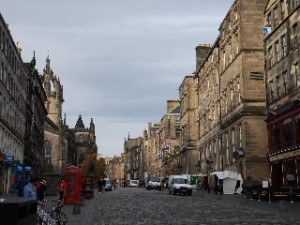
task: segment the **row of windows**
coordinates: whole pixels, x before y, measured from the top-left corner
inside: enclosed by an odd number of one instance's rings
[[[299,65],[300,64],[296,63],[292,65],[289,71],[288,70],[284,70],[281,74],[279,74],[269,81],[268,82],[269,103],[272,103],[278,99],[286,95],[292,90],[295,88],[300,87],[300,82]]]
[[[221,169],[223,165],[228,165],[236,161],[233,157],[233,152],[234,152],[238,149],[243,147],[243,132],[241,124],[237,125],[237,126],[230,129],[224,132],[221,137],[218,137],[205,146],[202,153],[203,159],[207,159],[210,158],[213,160],[215,167],[216,170]]]
[[[5,25],[0,26],[0,48],[5,56],[9,65],[10,65],[12,69],[17,76],[18,78],[21,74],[21,69],[23,65],[23,62],[20,60],[18,55],[16,55],[20,53],[15,52],[15,46],[12,46],[10,40],[9,36],[7,35],[6,34],[5,29],[6,31]]]
[[[12,97],[20,108],[23,109],[25,108],[25,104],[26,100],[25,101],[24,95],[22,95],[23,90],[16,84],[13,78],[13,74],[9,73],[7,67],[5,67],[3,62],[1,62],[0,69],[0,81],[7,90],[8,92]]]
[[[288,118],[273,125],[269,130],[271,138],[270,139],[270,152],[272,153],[277,152],[281,150],[286,149],[295,145],[300,145],[300,114],[295,115],[295,116]]]
[[[2,120],[7,122],[11,129],[18,133],[22,136],[24,136],[25,132],[25,123],[24,116],[20,113],[24,113],[22,111],[18,111],[14,109],[16,108],[12,105],[10,100],[3,96],[3,95],[0,91],[0,117]]]
[[[0,150],[5,154],[10,156],[14,156],[14,159],[17,160],[23,161],[23,155],[24,147],[17,139],[4,129],[4,127],[0,125]]]

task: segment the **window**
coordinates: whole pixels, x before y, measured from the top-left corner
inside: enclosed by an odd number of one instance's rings
[[[272,20],[271,11],[267,16],[267,22],[269,27],[273,26],[272,25]]]
[[[238,81],[237,85],[237,89],[238,99],[238,104],[242,103],[241,102],[241,91],[240,84]]]
[[[283,55],[281,56],[285,57],[287,53],[286,37],[284,34],[281,38],[282,53]]]
[[[234,127],[231,131],[231,138],[232,152],[235,152],[236,150],[235,136],[235,132]]]
[[[297,40],[297,23],[296,23],[292,26],[291,37],[291,48],[294,49],[298,47]]]
[[[269,47],[268,52],[269,61],[268,65],[269,63],[269,67],[270,69],[273,65],[273,52],[272,47]]]
[[[281,58],[280,52],[279,49],[279,45],[278,41],[276,42],[275,43],[275,56],[276,62],[279,62]]]
[[[293,127],[292,118],[289,118],[283,121],[283,132],[284,142],[284,146],[285,148],[289,147],[293,145],[294,136]]]
[[[274,84],[272,79],[269,83],[269,101],[272,103],[274,100],[274,96],[275,98],[274,93]]]
[[[299,0],[291,0],[291,10],[293,10],[298,6],[299,2]]]
[[[277,5],[274,9],[273,13],[274,13],[273,17],[274,15],[274,25],[275,27],[278,26],[279,22],[278,15],[278,8]]]
[[[285,17],[285,9],[286,5],[285,4],[285,0],[281,0],[280,2],[281,10],[281,21],[283,21]]]
[[[225,137],[225,147],[226,159],[226,163],[229,164],[230,164],[229,153],[229,144],[228,135],[226,132]]]
[[[286,95],[288,92],[288,82],[287,71],[286,69],[283,73],[282,79],[283,81],[283,88],[282,86],[283,90],[283,94]]]
[[[296,133],[297,137],[296,141],[299,146],[300,142],[300,114],[298,114],[298,116],[297,114],[295,118],[296,128]]]
[[[281,149],[280,133],[280,126],[279,124],[275,124],[274,126],[273,124],[272,131],[272,152],[275,152]]]
[[[279,76],[276,77],[277,92],[276,95],[277,93],[277,98],[278,98],[282,95],[281,90],[281,80]]]

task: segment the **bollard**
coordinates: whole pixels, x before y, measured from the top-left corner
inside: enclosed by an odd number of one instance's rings
[[[84,206],[85,205],[84,201],[84,197],[81,197],[80,202],[80,206]]]
[[[80,214],[81,212],[80,202],[78,202],[74,204],[73,207],[73,214]]]
[[[279,211],[282,212],[287,212],[287,209],[285,201],[279,201]]]

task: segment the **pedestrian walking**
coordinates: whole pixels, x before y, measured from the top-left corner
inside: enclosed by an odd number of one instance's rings
[[[61,179],[58,184],[57,187],[58,192],[59,196],[59,200],[63,202],[64,198],[65,188],[65,183],[63,179]]]
[[[102,191],[102,185],[103,181],[102,183],[102,178],[99,178],[97,182],[98,188],[98,193],[101,193]]]
[[[107,180],[103,179],[102,184],[102,192],[105,193],[106,181]]]
[[[47,185],[46,180],[42,180],[42,182],[41,180],[36,190],[38,200],[41,202],[45,201],[44,200],[45,193],[47,188]]]

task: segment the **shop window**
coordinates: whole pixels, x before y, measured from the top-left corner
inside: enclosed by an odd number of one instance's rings
[[[280,126],[279,124],[275,124],[274,126],[273,124],[272,131],[272,152],[276,152],[276,151],[280,150],[281,146],[280,135]]]
[[[284,146],[285,148],[290,147],[293,145],[294,135],[293,129],[293,125],[292,118],[289,118],[283,121],[283,130],[284,142]]]
[[[296,136],[296,141],[299,146],[300,142],[300,114],[298,114],[298,116],[297,114],[295,118],[296,126],[296,132],[297,138]]]

